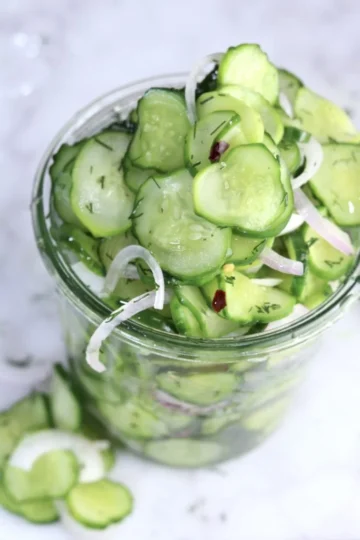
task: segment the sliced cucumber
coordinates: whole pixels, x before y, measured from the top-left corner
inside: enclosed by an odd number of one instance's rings
[[[174,322],[180,332],[185,330],[184,334],[192,337],[217,338],[227,335],[236,330],[239,326],[238,324],[224,319],[217,315],[216,312],[209,308],[203,296],[197,287],[189,286],[179,286],[175,288],[175,297],[179,302],[172,305],[171,309]],[[190,318],[190,326],[184,328],[185,317],[183,313],[183,309],[190,310],[196,321],[200,327],[200,337],[198,327],[194,323]],[[179,317],[179,326],[177,321]]]
[[[174,295],[170,303],[170,307],[173,320],[177,330],[180,334],[185,335],[189,337],[196,337],[200,338],[203,337],[203,332],[198,321],[190,309],[181,303],[179,299]]]
[[[255,261],[266,246],[268,242],[266,239],[252,238],[238,235],[234,233],[232,236],[231,247],[232,253],[228,258],[227,262],[240,265],[247,265]]]
[[[56,153],[53,158],[53,163],[50,168],[49,172],[52,182],[55,183],[61,174],[66,170],[71,171],[74,164],[77,156],[82,148],[86,142],[86,140],[83,140],[73,145],[63,144]]]
[[[174,276],[184,280],[203,277],[218,269],[225,261],[231,238],[231,229],[220,229],[194,213],[192,198],[192,187],[193,181],[189,171],[181,170],[169,176],[152,178],[147,181],[138,192],[135,209],[133,215],[133,228],[136,235],[141,244],[152,252],[162,268]]]
[[[219,111],[208,114],[195,123],[188,133],[186,138],[185,149],[186,163],[195,173],[207,166],[211,164],[209,157],[212,146],[217,135],[225,125],[227,125],[240,117],[231,111]]]
[[[264,126],[265,131],[271,136],[273,140],[277,143],[282,139],[284,132],[284,126],[280,115],[262,95],[248,88],[231,85],[227,85],[220,89],[221,92],[232,96],[241,101],[258,112],[261,116]]]
[[[203,406],[209,405],[220,402],[230,397],[235,390],[238,384],[237,377],[232,373],[223,372],[199,374],[183,375],[173,371],[161,373],[155,378],[159,388],[179,399],[192,404]]]
[[[311,180],[310,183],[315,194],[325,205],[337,224],[344,226],[353,226],[360,225],[360,145],[352,144],[327,144],[323,146],[323,161],[321,167]]]
[[[23,518],[32,523],[37,524],[48,524],[57,521],[59,516],[53,501],[49,500],[42,500],[31,502],[20,503],[14,500],[7,492],[2,484],[0,482],[0,504],[5,510]]]
[[[266,405],[262,408],[253,412],[244,418],[241,422],[242,426],[248,430],[253,431],[259,431],[266,430],[266,428],[276,422],[276,423],[280,421],[283,416],[285,411],[289,404],[289,400],[285,398],[286,399],[279,400],[272,404]]]
[[[218,225],[235,227],[240,231],[253,237],[269,237],[274,236],[284,227],[283,217],[287,203],[286,195],[281,181],[279,163],[265,146],[261,144],[240,146],[230,151],[220,163],[216,163],[198,173],[194,180],[193,192],[195,209],[198,214]]]
[[[203,420],[201,428],[201,434],[206,436],[213,435],[228,426],[239,421],[243,415],[243,412],[236,411],[234,412],[229,412],[225,411],[222,415],[210,417]]]
[[[296,143],[301,142],[307,142],[311,139],[311,134],[296,127],[287,126],[286,128],[285,126],[283,141]]]
[[[130,245],[138,244],[137,239],[133,235],[130,230],[122,234],[102,239],[100,243],[98,252],[102,263],[106,270],[108,270],[112,262],[118,253],[120,251],[126,247]]]
[[[219,66],[218,73],[218,84],[223,85],[233,84],[249,88],[257,92],[267,99],[272,104],[276,103],[279,91],[279,81],[277,69],[268,59],[267,55],[262,51],[259,45],[253,44],[244,44],[236,47],[230,47],[222,59]]]
[[[126,155],[123,161],[124,177],[125,182],[128,187],[132,192],[136,193],[143,184],[149,177],[160,173],[154,169],[146,169],[135,166],[131,161],[127,155]]]
[[[197,116],[201,119],[212,113],[221,111],[225,112],[232,111],[240,117],[240,121],[237,125],[237,138],[238,144],[262,142],[264,133],[264,125],[261,117],[259,113],[247,105],[242,101],[230,95],[218,90],[201,95],[197,101]],[[218,140],[220,138],[218,134]]]
[[[77,482],[79,475],[79,465],[75,456],[71,451],[65,450],[57,450],[41,455],[34,463],[30,471],[26,471],[20,468],[7,464],[4,473],[4,484],[11,497],[17,502],[32,501],[40,499],[57,498],[63,498]]]
[[[133,164],[146,169],[153,168],[163,172],[170,172],[184,166],[184,148],[185,138],[190,127],[184,97],[180,91],[166,89],[149,89],[138,103],[138,126],[130,146],[128,156]]]
[[[87,268],[98,275],[103,275],[104,271],[102,263],[99,257],[99,241],[84,231],[74,226],[67,224],[63,224],[58,228],[51,231],[53,236],[59,243],[63,249],[71,251],[77,256],[79,260],[83,262]]]
[[[78,227],[82,227],[82,224],[73,211],[71,204],[71,191],[73,183],[72,174],[73,164],[71,164],[71,170],[65,170],[58,176],[53,186],[53,193],[52,191],[54,206],[59,217],[66,223],[74,225]]]
[[[278,69],[280,92],[284,93],[292,105],[294,104],[298,91],[303,85],[300,79],[292,73],[284,69]]]
[[[286,247],[289,258],[295,260],[302,262],[304,266],[304,272],[302,276],[293,276],[291,283],[291,293],[301,302],[304,300],[307,294],[306,290],[308,286],[308,275],[310,271],[308,267],[308,253],[309,251],[308,246],[304,240],[303,233],[303,228],[301,228],[288,235],[284,236],[283,240]]]
[[[104,529],[110,525],[121,521],[132,512],[133,504],[133,498],[128,488],[121,484],[105,479],[94,483],[82,484],[75,486],[68,495],[66,499],[67,507],[69,512],[73,518],[87,527],[95,529]]]
[[[354,256],[347,256],[340,252],[332,246],[312,229],[307,226],[304,235],[304,239],[309,248],[309,266],[314,274],[321,279],[329,281],[337,280],[346,274],[354,260]]]
[[[295,173],[298,170],[302,163],[302,157],[298,145],[294,142],[283,140],[279,145],[280,154],[291,174]]]
[[[222,273],[219,283],[219,288],[225,292],[226,305],[220,313],[225,317],[243,324],[247,324],[253,322],[262,322],[266,323],[281,319],[291,313],[295,304],[295,299],[287,293],[274,288],[268,288],[259,286],[253,283],[250,279],[239,272],[235,271],[230,273]]]
[[[339,107],[330,101],[311,91],[310,89],[303,87],[298,90],[295,102],[295,115],[301,122],[302,128],[316,137],[319,141],[325,143],[331,140],[342,142],[360,141],[359,134],[348,115]]]
[[[167,440],[150,442],[145,446],[144,451],[145,455],[159,462],[170,466],[181,467],[199,467],[220,461],[224,456],[225,451],[218,443],[211,441],[192,439],[169,439]]]
[[[95,237],[110,236],[121,233],[130,228],[131,224],[130,217],[133,208],[134,196],[124,182],[124,174],[120,164],[130,141],[130,137],[127,133],[107,131],[93,137],[84,145],[76,159],[73,172],[73,185],[71,193],[71,204],[74,212],[80,221]]]
[[[62,366],[58,364],[54,368],[53,376],[52,380],[50,398],[52,417],[55,427],[68,431],[77,431],[80,429],[82,421],[82,413],[80,405],[71,388],[69,383],[67,374]]]

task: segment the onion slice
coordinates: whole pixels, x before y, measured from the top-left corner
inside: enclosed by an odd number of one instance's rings
[[[154,305],[155,309],[163,310],[165,294],[165,286],[163,273],[160,266],[156,260],[147,249],[138,245],[130,245],[121,250],[116,256],[109,267],[105,280],[102,296],[107,296],[114,291],[120,277],[124,277],[124,272],[129,270],[129,263],[135,259],[140,258],[146,262],[152,271],[157,288]]]
[[[279,278],[258,278],[260,279],[255,278],[257,279],[252,279],[252,283],[253,283],[260,286],[267,287],[275,287],[280,284],[283,280]]]
[[[286,95],[285,93],[281,92],[279,94],[279,102],[280,106],[283,110],[290,118],[294,117],[293,111],[293,107],[290,101]]]
[[[298,229],[304,222],[304,218],[298,214],[294,213],[293,213],[289,221],[282,231],[276,236],[282,236],[290,233]]]
[[[354,251],[349,235],[332,222],[322,216],[310,200],[303,192],[301,189],[296,189],[294,193],[295,204],[297,211],[311,227],[313,229],[325,240],[336,249],[347,255],[352,255]]]
[[[192,416],[204,415],[209,414],[217,410],[220,410],[226,407],[229,403],[228,401],[224,401],[217,403],[213,405],[205,406],[200,406],[188,403],[177,399],[166,392],[156,389],[153,395],[157,402],[166,408],[175,411]]]
[[[294,190],[297,189],[308,182],[316,173],[319,169],[322,163],[323,159],[323,150],[321,144],[313,137],[306,143],[297,143],[300,150],[302,156],[305,161],[305,167],[303,172],[298,176],[292,180],[292,186]]]
[[[36,460],[41,456],[47,453],[58,450],[68,450],[73,452],[81,465],[80,482],[85,483],[93,482],[102,479],[106,474],[103,458],[96,442],[91,441],[80,435],[61,431],[56,429],[49,429],[26,435],[21,441],[12,454],[9,460],[9,465],[27,471],[31,470]]]
[[[266,246],[259,257],[262,262],[267,266],[275,270],[279,271],[283,273],[299,276],[303,275],[304,271],[304,266],[302,262],[289,259],[282,256]]]
[[[301,304],[296,304],[291,314],[284,318],[277,321],[272,322],[268,324],[265,330],[266,331],[271,331],[282,327],[290,323],[307,314],[310,310],[303,305]]]
[[[105,281],[103,277],[96,274],[89,269],[84,263],[80,262],[75,262],[71,267],[73,271],[84,284],[88,287],[90,291],[97,295],[100,295],[104,287]]]
[[[194,124],[196,120],[196,89],[198,81],[199,76],[203,74],[204,70],[210,63],[214,63],[219,64],[219,63],[224,55],[223,53],[214,53],[204,57],[195,65],[191,71],[186,83],[185,92],[185,97],[187,109],[188,117],[191,123]]]
[[[86,361],[94,370],[100,373],[104,372],[106,370],[106,366],[100,361],[99,356],[101,346],[103,342],[113,331],[118,325],[134,316],[138,313],[147,309],[154,307],[156,296],[158,291],[152,291],[134,298],[127,303],[116,310],[106,319],[100,324],[91,337],[88,344],[86,352]],[[165,301],[169,302],[169,295],[167,292],[165,296]]]

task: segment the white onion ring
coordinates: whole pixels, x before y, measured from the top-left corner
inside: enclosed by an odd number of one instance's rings
[[[319,235],[336,249],[347,255],[352,255],[354,251],[349,235],[346,233],[332,222],[322,216],[320,213],[301,189],[296,189],[294,193],[295,204],[297,211],[304,219]]]
[[[204,57],[195,65],[191,71],[186,83],[185,92],[185,97],[187,109],[188,117],[191,123],[194,124],[196,120],[196,89],[199,75],[201,75],[206,67],[211,63],[219,63],[224,55],[224,53],[214,53]]]
[[[321,144],[312,136],[309,141],[305,143],[297,143],[301,153],[303,159],[305,159],[305,167],[303,172],[298,176],[292,180],[292,186],[294,190],[299,188],[309,181],[317,172],[320,168],[323,160],[323,150]]]
[[[262,262],[267,266],[275,270],[288,274],[299,276],[303,275],[304,271],[304,266],[302,262],[289,259],[282,256],[266,246],[259,257]]]
[[[294,117],[293,111],[293,107],[290,101],[286,95],[285,93],[281,92],[279,94],[279,102],[280,106],[283,110],[290,118]]]
[[[163,310],[165,294],[165,286],[163,273],[160,266],[156,260],[147,249],[138,245],[130,245],[121,250],[116,256],[109,267],[105,280],[102,296],[107,296],[114,291],[120,277],[123,277],[124,271],[129,269],[129,263],[135,259],[140,258],[146,262],[152,271],[155,282],[158,288],[156,294],[154,305],[155,309]]]
[[[290,220],[284,228],[277,236],[282,236],[290,233],[296,230],[300,227],[301,227],[304,222],[304,218],[301,216],[295,213],[294,212],[291,216]]]
[[[254,284],[265,287],[275,287],[280,284],[283,280],[279,278],[257,278],[251,280]]]

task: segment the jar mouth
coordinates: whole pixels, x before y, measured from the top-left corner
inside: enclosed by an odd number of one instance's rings
[[[97,326],[112,310],[84,284],[73,271],[69,263],[58,249],[50,233],[49,215],[51,187],[48,170],[53,155],[60,145],[66,142],[70,144],[81,138],[91,135],[115,121],[126,117],[141,96],[148,88],[156,86],[182,88],[186,79],[187,73],[173,74],[148,78],[118,88],[100,97],[75,114],[56,135],[45,152],[36,172],[33,190],[31,207],[33,226],[38,248],[48,270],[56,282],[58,291],[79,311]],[[114,335],[133,342],[138,341],[140,345],[151,350],[155,348],[157,352],[175,347],[181,348],[186,356],[186,351],[218,349],[227,350],[260,349],[284,348],[290,341],[300,343],[320,333],[338,319],[349,304],[359,295],[358,290],[354,293],[358,286],[360,270],[360,254],[345,282],[326,301],[303,317],[272,331],[248,335],[207,339],[192,338],[167,332],[149,327],[137,321],[128,320],[114,331]]]

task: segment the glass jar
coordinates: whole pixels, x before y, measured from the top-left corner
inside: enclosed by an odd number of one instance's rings
[[[48,170],[52,155],[63,142],[71,143],[93,134],[116,120],[124,119],[148,87],[183,87],[185,76],[176,74],[144,80],[111,92],[79,112],[61,131],[52,142],[41,162],[36,177],[32,202],[33,221],[38,247],[48,270],[56,282],[72,380],[88,411],[104,424],[110,436],[143,456],[171,466],[188,467],[205,466],[228,459],[248,451],[265,439],[281,422],[294,390],[301,379],[307,362],[312,358],[319,343],[319,335],[337,320],[360,294],[358,261],[347,281],[324,303],[305,317],[275,331],[259,334],[208,340],[193,339],[165,332],[162,328],[151,328],[137,321],[126,321],[102,344],[101,359],[108,366],[104,374],[97,374],[85,362],[85,350],[90,336],[103,319],[109,315],[110,309],[81,282],[62,253],[58,251],[50,233],[49,213],[51,185]]]

